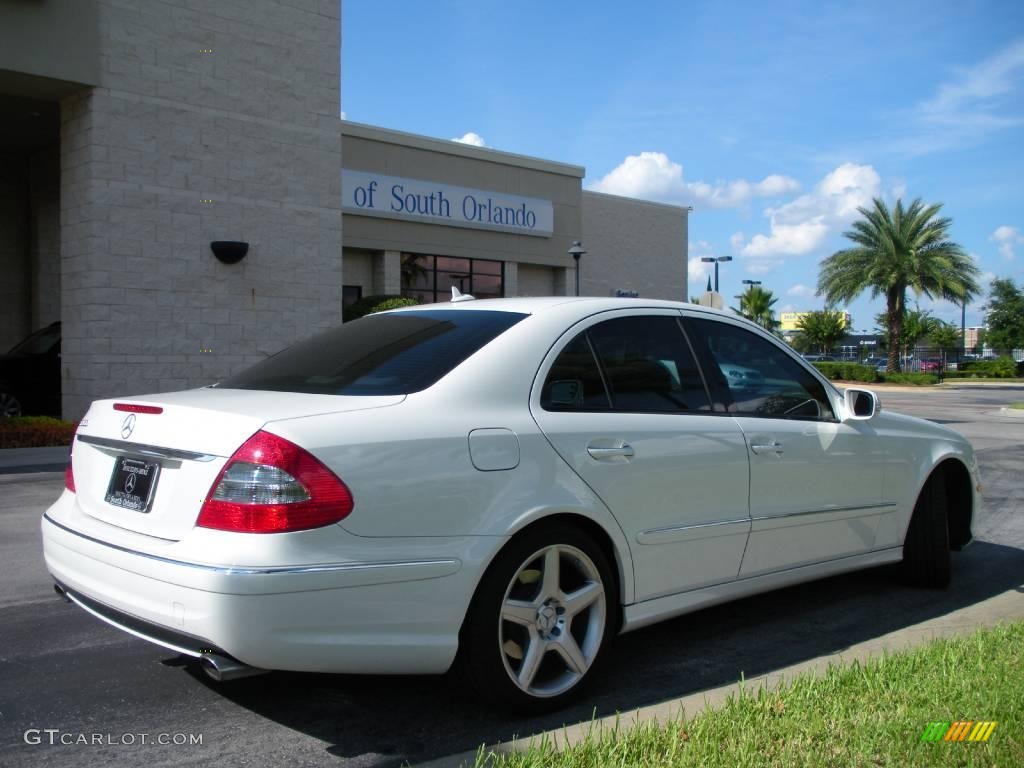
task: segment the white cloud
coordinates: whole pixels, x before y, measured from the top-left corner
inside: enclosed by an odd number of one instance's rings
[[[1019,99],[1012,94],[1019,89],[1024,73],[1024,37],[1014,42],[972,66],[961,70],[938,87],[933,97],[916,105],[902,120],[902,136],[889,143],[889,150],[912,155],[920,155],[975,144],[994,132],[1024,124],[1024,115],[1007,113],[1006,106],[1019,103]]]
[[[872,198],[880,195],[881,181],[879,175],[872,166],[847,163],[837,167],[823,178],[812,191],[780,206],[766,209],[770,230],[769,234],[756,234],[746,243],[741,232],[732,238],[734,250],[749,260],[746,267],[750,272],[761,273],[769,271],[782,263],[783,257],[804,255],[817,249],[830,237],[850,223],[858,214],[858,208],[870,205]]]
[[[343,109],[340,112],[340,119],[345,120],[347,119],[346,113]]]
[[[1015,259],[1015,246],[1024,244],[1024,237],[1016,227],[1004,225],[997,228],[990,237],[989,240],[998,244],[998,249],[1004,260],[1011,261]]]
[[[486,147],[485,140],[481,136],[474,132],[471,131],[466,133],[461,137],[451,139],[452,141],[479,147]]]
[[[795,284],[786,291],[786,295],[804,298],[814,297],[816,292],[814,288],[812,287],[801,284]]]
[[[795,179],[777,174],[770,175],[757,182],[740,179],[710,183],[702,181],[685,181],[683,166],[671,160],[666,154],[659,152],[642,152],[638,155],[629,155],[615,168],[588,188],[594,191],[630,197],[656,200],[681,204],[704,205],[716,208],[732,208],[742,206],[754,198],[777,197],[799,191],[799,184]]]

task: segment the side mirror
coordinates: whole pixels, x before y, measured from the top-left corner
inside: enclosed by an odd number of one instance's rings
[[[848,420],[867,420],[875,416],[881,409],[881,404],[876,394],[870,390],[852,389],[846,389],[844,393],[845,403],[848,415]]]

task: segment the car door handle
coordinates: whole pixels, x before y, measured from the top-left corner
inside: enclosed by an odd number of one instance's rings
[[[751,451],[756,454],[772,452],[776,453],[777,455],[783,453],[782,445],[778,441],[773,441],[769,443],[753,443],[749,446]]]
[[[597,460],[605,460],[620,457],[627,458],[632,458],[635,454],[634,449],[627,443],[617,447],[606,447],[588,446],[587,451],[591,457]]]

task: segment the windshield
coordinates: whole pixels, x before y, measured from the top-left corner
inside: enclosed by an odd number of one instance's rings
[[[218,388],[250,389],[317,394],[355,395],[385,395],[406,394],[426,389],[492,340],[527,316],[519,313],[479,310],[425,310],[373,315],[350,322],[295,345],[219,383]]]
[[[36,355],[48,353],[60,340],[61,331],[59,323],[39,330],[27,337],[12,348],[8,354],[12,355]]]

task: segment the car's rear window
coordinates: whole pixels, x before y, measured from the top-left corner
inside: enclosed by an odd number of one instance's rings
[[[248,389],[319,394],[354,395],[385,395],[406,394],[426,389],[488,343],[524,318],[526,314],[484,310],[423,310],[369,316],[348,323],[299,343],[219,383],[218,388]]]

